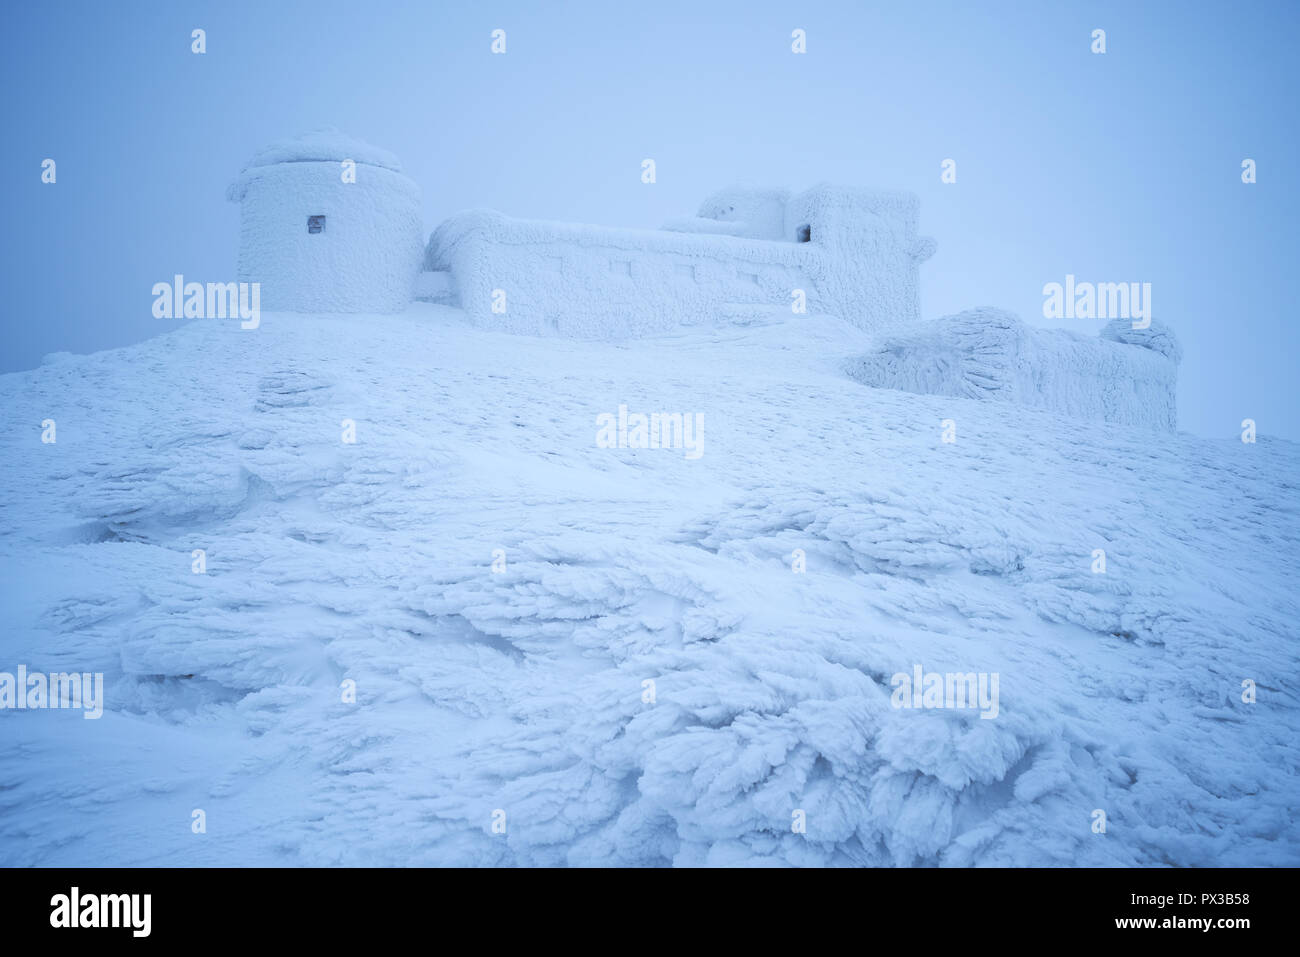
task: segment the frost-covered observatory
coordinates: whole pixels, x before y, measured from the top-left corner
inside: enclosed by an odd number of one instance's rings
[[[917,235],[918,200],[909,193],[865,191],[821,184],[793,197],[785,190],[731,189],[708,198],[695,218],[670,222],[664,229],[630,229],[514,219],[493,211],[477,210],[455,215],[436,229],[426,249],[420,297],[457,303],[473,321],[512,332],[606,339],[651,335],[682,324],[712,321],[746,307],[790,307],[801,292],[808,311],[832,313],[866,330],[876,330],[919,319],[919,264],[933,255],[935,241]]]
[[[261,283],[261,304],[264,309],[306,312],[399,312],[409,305],[423,250],[419,187],[403,174],[396,156],[329,128],[275,143],[256,154],[228,190],[228,198],[241,204],[239,280]]]

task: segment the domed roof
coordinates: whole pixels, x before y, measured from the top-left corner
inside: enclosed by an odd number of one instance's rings
[[[395,172],[402,172],[401,164],[394,154],[343,133],[334,127],[324,127],[275,142],[256,153],[246,165],[245,170],[285,163],[319,161],[339,162],[350,159],[359,164],[385,168]]]
[[[385,169],[402,175],[401,163],[394,154],[343,133],[334,127],[324,127],[278,141],[265,147],[254,155],[227,189],[227,199],[236,202],[242,200],[249,182],[258,176],[258,170],[284,164],[322,162],[341,162],[349,159],[359,165]]]

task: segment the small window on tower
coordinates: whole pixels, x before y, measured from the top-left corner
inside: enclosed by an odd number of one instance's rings
[[[326,219],[325,215],[309,215],[307,222],[307,226],[309,234],[315,234],[324,232]]]
[[[797,242],[802,243],[810,242],[810,225],[800,225],[797,230]]]

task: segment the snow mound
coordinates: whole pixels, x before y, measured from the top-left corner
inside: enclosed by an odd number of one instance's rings
[[[1175,365],[1181,362],[1182,348],[1169,327],[1158,321],[1153,320],[1147,328],[1135,329],[1129,319],[1113,319],[1098,334],[1100,338],[1121,343],[1140,346],[1154,351],[1171,360]]]
[[[875,330],[912,322],[919,316],[919,265],[934,252],[934,241],[917,235],[918,201],[912,194],[820,184],[792,197],[784,190],[729,189],[706,200],[699,217],[651,230],[515,219],[490,210],[473,210],[453,215],[433,232],[425,252],[424,269],[448,272],[456,303],[476,324],[513,333],[611,341],[657,335],[683,327],[715,324],[733,310],[772,309],[833,315],[863,329]]]
[[[851,377],[867,385],[916,393],[997,400],[1098,420],[1172,431],[1176,426],[1177,367],[1182,353],[1170,329],[1153,321],[1149,329],[1133,330],[1129,320],[1114,320],[1094,339],[1068,331],[1032,328],[1005,310],[985,307],[922,323],[882,338],[870,351],[851,360],[845,367]]]
[[[784,188],[760,189],[733,187],[713,194],[703,202],[696,218],[673,220],[666,224],[665,229],[689,232],[714,232],[760,239],[781,240],[787,238],[792,230],[787,222],[786,212],[791,192]]]

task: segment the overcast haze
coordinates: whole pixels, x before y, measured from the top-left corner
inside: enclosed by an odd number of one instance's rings
[[[1184,345],[1179,427],[1200,434],[1229,437],[1251,416],[1262,434],[1300,436],[1292,377],[1298,340],[1291,304],[1299,207],[1288,164],[1297,153],[1296,4],[1094,4],[1084,13],[1041,4],[823,4],[480,5],[313,3],[128,4],[64,3],[11,9],[0,63],[6,82],[6,264],[10,271],[2,372],[30,368],[52,351],[88,352],[136,342],[174,324],[151,316],[151,286],[179,272],[196,281],[234,280],[238,213],[224,188],[257,148],[292,133],[329,124],[394,152],[423,191],[424,232],[458,209],[485,205],[518,216],[649,227],[695,211],[705,194],[734,182],[804,187],[818,181],[913,190],[922,198],[921,231],[938,239],[938,253],[922,267],[922,313],[931,318],[983,304],[1007,307],[1029,322],[1094,332],[1103,321],[1042,319],[1042,286],[1072,273],[1083,282],[1151,282],[1154,317],[1172,325]],[[48,156],[59,164],[55,186],[40,183],[40,164]],[[488,52],[494,28],[507,30],[507,55]],[[790,32],[807,30],[807,55],[790,53]],[[1106,29],[1107,54],[1090,53],[1090,33]],[[208,32],[204,56],[189,51],[194,27]],[[1241,161],[1258,163],[1258,183],[1241,183]],[[940,163],[956,160],[957,183],[940,183]],[[657,183],[639,180],[644,158],[657,161]]]

